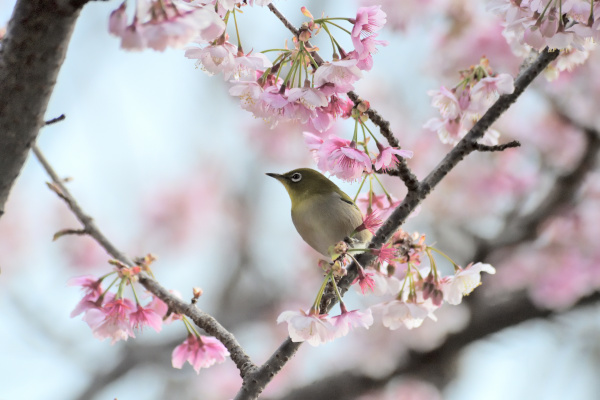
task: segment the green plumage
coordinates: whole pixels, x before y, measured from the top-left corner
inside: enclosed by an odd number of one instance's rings
[[[319,172],[308,168],[300,168],[281,175],[277,174],[266,174],[277,179],[284,185],[291,199],[291,212],[293,223],[301,236],[313,249],[328,257],[328,248],[351,234],[363,221],[361,212],[351,198],[336,185]],[[352,237],[358,240],[358,246],[370,241],[372,234],[367,230],[363,230]]]

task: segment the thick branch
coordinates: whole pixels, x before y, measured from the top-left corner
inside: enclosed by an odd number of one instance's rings
[[[405,221],[410,214],[428,195],[433,189],[464,157],[477,149],[476,143],[493,123],[504,113],[538,74],[558,56],[558,51],[551,52],[546,48],[539,56],[515,81],[515,89],[512,94],[501,96],[458,144],[444,158],[415,190],[409,192],[402,202],[380,228],[372,240],[370,246],[375,248],[379,247],[388,240],[391,236]],[[268,361],[247,377],[234,400],[256,399],[272,378],[295,353],[299,347],[301,343],[294,343],[288,338],[275,352]],[[341,279],[338,285],[343,295],[357,276],[356,268],[353,263],[348,270],[348,275]],[[331,309],[335,303],[335,295],[330,292],[323,296],[326,309]],[[369,253],[362,253],[357,258],[362,265],[368,265],[375,257]]]
[[[221,341],[228,350],[232,359],[240,371],[242,377],[257,368],[232,334],[223,327],[215,318],[199,309],[194,305],[188,304],[176,297],[163,287],[154,279],[142,272],[139,276],[140,283],[147,289],[167,304],[171,311],[188,316],[198,326]],[[82,224],[86,232],[92,237],[114,258],[129,266],[136,265],[125,254],[119,251],[97,227],[93,221],[82,209],[64,185],[62,181],[42,154],[38,147],[34,144],[31,148],[42,165],[51,178],[55,187],[60,191],[60,196],[68,205],[71,210]]]
[[[30,146],[34,143],[40,128],[44,125],[44,115],[60,69],[64,60],[70,38],[82,5],[72,5],[68,1],[26,0],[19,0],[16,4],[0,49],[0,91],[4,99],[0,103],[0,217],[4,212],[4,207],[11,189],[26,159]]]

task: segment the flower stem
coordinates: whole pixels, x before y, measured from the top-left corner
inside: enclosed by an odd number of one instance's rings
[[[327,284],[330,279],[332,279],[332,272],[329,272],[326,276],[320,288],[314,303],[311,309],[313,311],[318,314],[320,314],[320,306],[321,300]]]
[[[455,270],[458,269],[460,269],[460,266],[456,263],[447,255],[441,251],[433,247],[427,246],[427,249],[429,249],[434,251],[441,255],[445,258],[454,266]]]
[[[356,203],[358,196],[359,195],[364,184],[366,180],[368,175],[365,175],[360,186],[359,187],[357,192],[355,196],[354,197],[353,202],[355,202]]]

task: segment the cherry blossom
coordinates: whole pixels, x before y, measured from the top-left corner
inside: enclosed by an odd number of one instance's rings
[[[441,282],[444,296],[444,300],[450,304],[455,305],[460,304],[463,296],[470,294],[475,288],[481,284],[480,272],[486,272],[490,274],[495,274],[496,270],[489,264],[479,262],[475,264],[470,264],[463,269],[459,269],[453,276],[443,278]]]
[[[107,338],[111,338],[111,345],[120,340],[126,340],[130,337],[135,337],[129,318],[134,306],[131,300],[123,298],[119,298],[107,302],[100,308],[88,309],[83,319],[91,327],[94,336],[102,340]]]
[[[397,157],[398,156],[405,158],[413,158],[413,152],[408,150],[404,150],[392,147],[385,147],[379,143],[376,144],[380,152],[377,156],[373,163],[376,170],[381,170],[385,171],[392,166],[395,166],[399,161]]]
[[[85,275],[87,276],[76,277],[71,279],[66,283],[70,286],[80,286],[84,291],[85,295],[76,306],[69,316],[72,318],[92,308],[98,307],[96,302],[102,294],[101,280],[91,275]]]
[[[375,234],[376,230],[383,224],[383,220],[377,211],[372,211],[365,216],[361,225],[355,229],[355,232],[359,232],[365,229],[369,231],[373,234]]]
[[[197,59],[196,66],[201,65],[203,70],[210,75],[214,75],[222,72],[226,80],[232,75],[235,68],[235,55],[237,51],[237,47],[226,41],[224,41],[220,44],[216,44],[200,48],[195,47],[189,48],[185,51],[185,57],[192,59]]]
[[[372,311],[368,309],[364,312],[357,310],[347,311],[345,306],[341,302],[342,312],[340,315],[330,318],[334,328],[334,338],[337,338],[345,336],[349,333],[350,329],[356,327],[362,327],[368,329],[373,323]]]
[[[435,320],[435,317],[424,305],[407,302],[400,300],[394,300],[379,304],[372,307],[373,310],[381,315],[383,325],[391,330],[396,330],[403,326],[409,329],[417,328],[422,324],[427,317]]]
[[[359,195],[356,202],[359,207],[364,214],[367,214],[374,210],[378,211],[378,215],[383,219],[386,219],[389,215],[400,203],[400,201],[388,196],[384,194],[377,194],[371,192],[365,193]]]
[[[314,83],[317,88],[328,84],[332,84],[330,87],[333,93],[345,93],[353,89],[353,83],[362,77],[361,71],[356,65],[359,60],[351,59],[344,60],[336,60],[324,63],[314,72]]]
[[[396,251],[393,247],[389,247],[388,243],[384,243],[379,249],[374,249],[370,250],[372,254],[373,254],[377,257],[376,260],[377,262],[382,264],[388,262],[389,262],[394,258],[396,257]]]
[[[280,314],[277,319],[277,323],[287,322],[289,335],[293,342],[301,342],[306,341],[313,346],[325,343],[334,339],[335,335],[334,328],[328,316],[323,314],[318,315],[301,311],[285,311]]]
[[[369,288],[373,292],[375,287],[375,282],[372,277],[376,274],[373,272],[365,272],[363,268],[359,266],[358,269],[358,275],[356,279],[352,283],[353,285],[358,282],[361,292],[364,295]]]
[[[183,343],[179,345],[173,350],[172,357],[172,366],[180,370],[187,360],[190,364],[198,374],[201,368],[207,368],[217,363],[222,363],[229,354],[226,348],[220,341],[213,337],[201,336],[197,336],[194,334],[190,334]]]
[[[361,7],[357,10],[357,14],[355,19],[353,28],[351,33],[352,41],[356,50],[360,54],[362,54],[364,50],[364,45],[360,39],[366,37],[370,36],[381,29],[386,24],[386,13],[381,10],[381,6],[371,6],[369,7]]]
[[[456,96],[454,91],[449,90],[443,86],[441,86],[440,90],[432,90],[427,92],[428,95],[432,97],[431,105],[439,109],[440,113],[443,117],[451,120],[455,119],[459,117],[462,109]]]
[[[375,296],[383,296],[387,294],[394,295],[394,296],[398,294],[400,290],[401,286],[401,282],[394,276],[389,276],[378,271],[372,275],[372,280],[374,281],[373,294]]]
[[[160,332],[162,328],[162,316],[151,307],[145,308],[138,304],[137,306],[137,310],[129,315],[130,320],[132,328],[137,329],[142,329],[146,325],[147,325],[154,329],[156,332]]]
[[[333,135],[326,139],[317,151],[319,169],[329,172],[341,179],[351,181],[358,179],[365,172],[371,172],[372,168],[372,164],[368,155],[357,148],[356,142],[340,138]]]
[[[196,37],[206,42],[214,40],[224,32],[225,24],[216,12],[209,7],[195,7],[179,3],[176,8],[171,0],[156,1],[152,0],[143,0],[136,4],[137,9],[132,23],[128,25],[126,13],[126,2],[122,3],[117,9],[112,12],[109,18],[109,33],[121,37],[121,48],[138,51],[147,48],[151,48],[158,51],[163,51],[168,47],[180,48]]]

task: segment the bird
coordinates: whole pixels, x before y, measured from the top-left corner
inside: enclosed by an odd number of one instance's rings
[[[267,175],[276,179],[285,187],[291,200],[291,215],[294,226],[304,241],[315,250],[325,256],[330,256],[329,247],[343,240],[348,241],[349,236],[363,223],[363,217],[361,211],[351,198],[334,183],[318,171],[308,168],[298,168],[283,174],[267,173]],[[350,241],[351,247],[361,248],[372,239],[372,234],[369,230],[363,229],[353,235]]]

